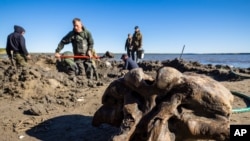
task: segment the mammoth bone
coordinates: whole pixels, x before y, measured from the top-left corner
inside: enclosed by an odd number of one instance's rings
[[[229,140],[229,124],[232,108],[233,96],[228,89],[218,82],[206,76],[192,73],[182,73],[175,69],[170,67],[162,67],[157,72],[156,79],[144,73],[141,68],[134,69],[126,73],[124,77],[114,81],[107,87],[102,98],[102,106],[95,112],[92,123],[93,126],[100,126],[103,122],[121,128],[121,133],[116,135],[111,139],[114,141],[182,141],[188,139],[210,139],[219,141],[222,140]]]

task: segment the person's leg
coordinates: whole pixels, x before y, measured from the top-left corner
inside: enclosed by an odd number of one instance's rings
[[[69,78],[74,79],[77,74],[78,76],[78,68],[76,64],[73,60],[70,60],[70,63],[69,61],[65,63],[67,63],[66,69],[67,67],[67,73],[69,76]]]
[[[93,77],[94,72],[92,67],[90,67],[89,70],[89,79],[91,79],[92,81]]]
[[[19,67],[26,67],[28,65],[24,56],[18,53],[14,55],[14,57],[16,61],[16,66]]]
[[[84,64],[86,72],[85,72],[88,79],[92,79],[93,75],[92,64],[92,62],[88,60],[89,61],[85,61]]]
[[[92,66],[93,72],[97,81],[99,80],[99,75],[97,71],[96,66],[93,64]]]
[[[84,62],[82,59],[76,59],[75,62],[78,68],[78,75],[83,75],[81,76],[86,75],[85,71]]]
[[[135,60],[135,50],[132,50],[131,52],[132,60]]]
[[[132,54],[132,50],[129,50],[130,57],[129,55],[130,58]]]
[[[136,63],[138,63],[139,59],[139,52],[140,51],[136,50]]]
[[[130,56],[130,51],[131,50],[127,49],[127,54],[129,58]]]

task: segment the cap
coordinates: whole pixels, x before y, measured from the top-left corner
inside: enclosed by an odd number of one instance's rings
[[[135,26],[135,29],[138,29],[139,27],[140,26]]]
[[[126,54],[122,54],[121,58],[119,59],[122,59],[126,57],[128,55]]]

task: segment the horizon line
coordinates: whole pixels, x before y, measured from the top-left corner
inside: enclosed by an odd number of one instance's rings
[[[202,54],[200,55],[205,54],[215,54],[219,55],[222,54],[220,55],[227,54],[250,54],[250,52],[233,52],[235,53],[231,52],[225,53],[226,52],[222,53],[224,52],[218,53],[213,53],[209,52],[211,53],[184,53],[182,54],[188,55],[193,55],[198,54],[196,55]],[[29,52],[29,54],[53,54],[56,52]],[[153,53],[149,52],[151,53],[143,53],[146,54],[159,54],[159,55],[163,54],[167,54],[172,55],[180,54],[182,53],[155,53],[151,52]],[[123,52],[111,52],[109,53],[118,54],[126,54]],[[4,48],[0,48],[0,49],[1,53],[2,54],[6,54],[6,52],[2,50],[1,49],[2,49]],[[98,52],[100,53],[96,53],[99,54],[104,54],[107,52]]]
[[[238,52],[234,53],[230,52],[228,53],[182,53],[185,54],[250,54],[250,52]],[[46,54],[46,53],[50,54],[54,54],[56,52],[30,52],[30,54],[35,54],[39,53]],[[180,53],[143,53],[146,54],[174,54],[172,55],[178,54],[182,54]],[[110,53],[117,54],[126,54],[123,52],[112,52]],[[104,54],[107,52],[98,52],[100,53],[96,53],[99,54]]]

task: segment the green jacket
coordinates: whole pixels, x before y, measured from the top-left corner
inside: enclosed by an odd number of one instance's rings
[[[78,67],[77,67],[76,63],[75,63],[73,58],[64,58],[63,60],[62,58],[62,63],[66,68],[67,70],[70,69],[74,71],[78,71]],[[66,51],[62,54],[65,56],[73,56],[73,53],[69,51]]]
[[[142,47],[142,33],[141,35],[140,31],[136,32],[133,34],[132,40],[132,43],[133,49],[137,50],[137,49]]]
[[[57,47],[56,52],[58,53],[63,49],[65,44],[67,44],[72,43],[73,49],[73,53],[76,55],[86,55],[87,51],[93,48],[94,42],[91,33],[87,30],[83,28],[83,31],[79,33],[75,32],[74,30],[69,32],[60,42]]]

